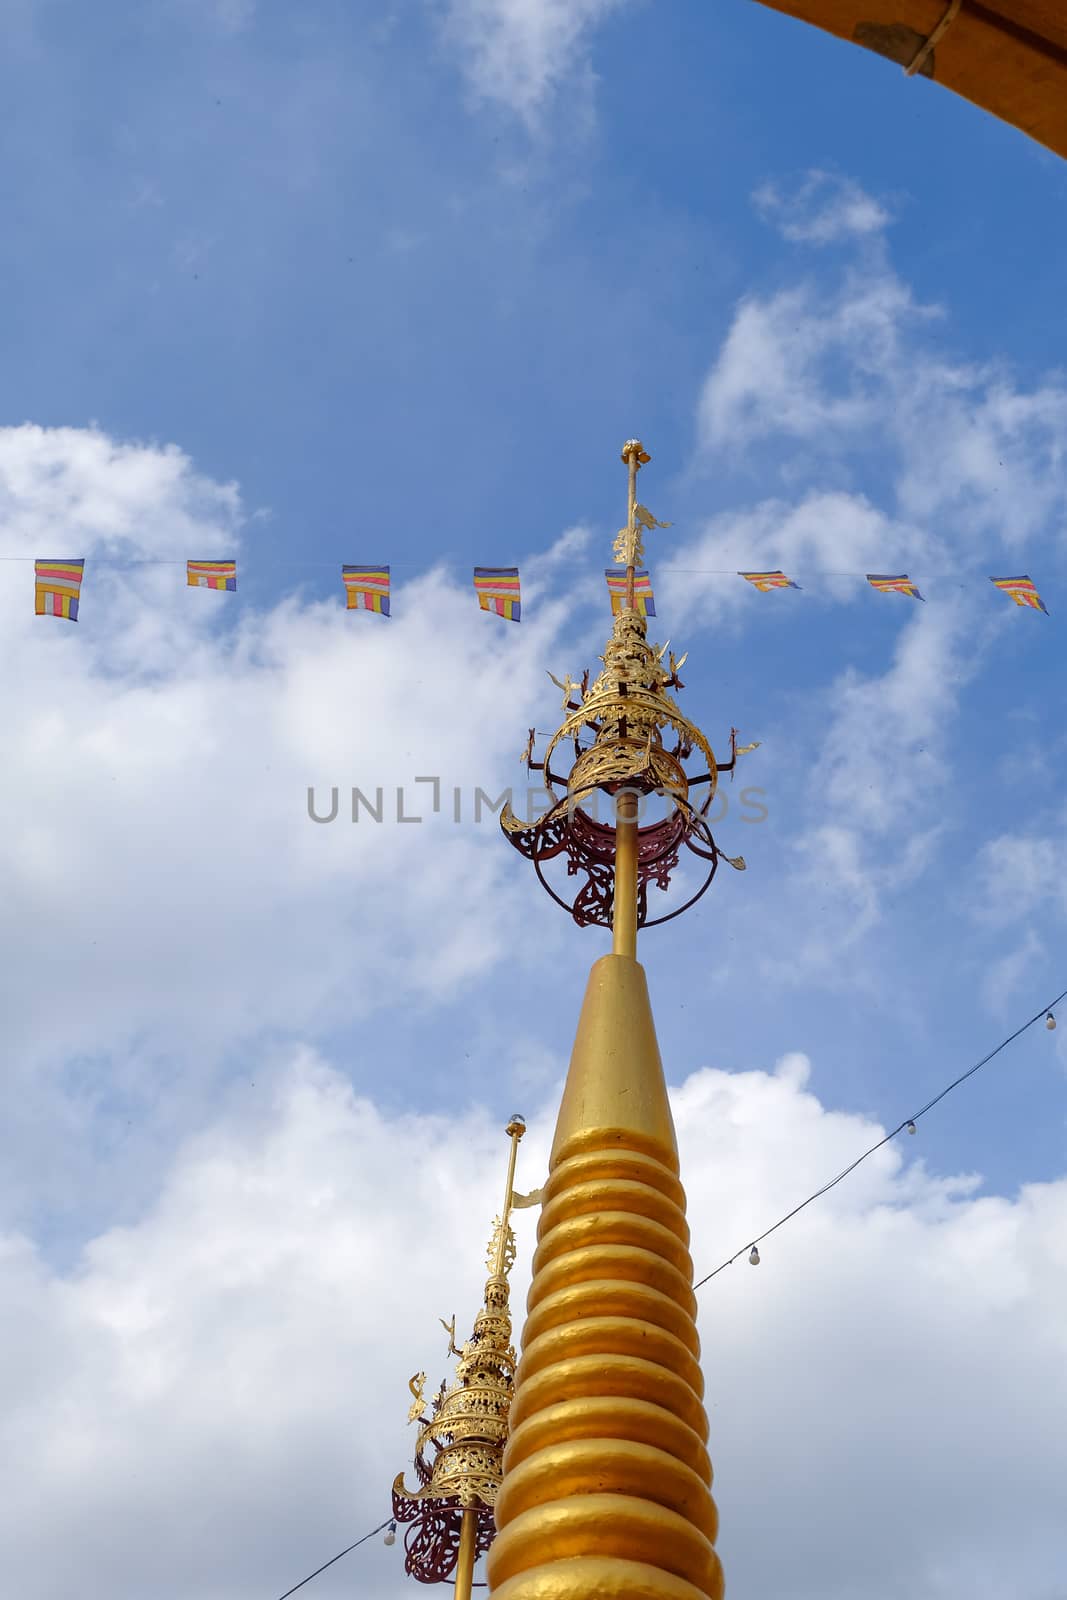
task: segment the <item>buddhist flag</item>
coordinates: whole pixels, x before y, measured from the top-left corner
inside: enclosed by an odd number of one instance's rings
[[[498,568],[476,567],[474,571],[474,585],[481,609],[516,622],[521,621],[521,606],[519,572],[517,568]]]
[[[390,566],[380,565],[344,565],[342,569],[343,580],[346,593],[346,609],[362,608],[386,616],[390,616]]]
[[[80,591],[83,575],[84,559],[72,560],[35,560],[35,615],[51,615],[75,622],[78,618]]]
[[[191,561],[187,561],[187,586],[202,587],[222,591],[236,591],[236,560],[214,561]]]
[[[641,570],[634,573],[634,609],[644,616],[655,616],[654,596],[648,571]],[[617,569],[606,569],[605,574],[611,602],[612,614],[617,614],[626,607],[627,584],[625,571],[621,572]]]
[[[885,593],[899,593],[920,601],[924,600],[916,585],[906,574],[893,576],[867,574],[867,581],[877,591]]]
[[[739,575],[759,590],[764,592],[774,589],[790,587],[796,589],[801,587],[790,579],[781,571],[769,572],[740,572]]]
[[[1032,580],[1026,575],[1015,577],[992,577],[990,581],[1014,600],[1017,605],[1038,609],[1047,614],[1047,610]]]

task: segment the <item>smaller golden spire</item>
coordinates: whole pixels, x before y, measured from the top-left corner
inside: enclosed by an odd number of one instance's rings
[[[455,1380],[450,1388],[444,1382],[429,1408],[424,1399],[426,1373],[417,1373],[408,1384],[414,1398],[407,1420],[420,1423],[414,1462],[420,1487],[408,1490],[401,1472],[393,1484],[393,1514],[397,1521],[411,1524],[405,1540],[405,1570],[422,1582],[445,1582],[455,1574],[456,1600],[470,1600],[475,1562],[491,1545],[496,1530],[493,1510],[500,1485],[517,1356],[512,1343],[508,1277],[515,1260],[515,1237],[509,1221],[512,1209],[527,1199],[514,1193],[514,1179],[518,1145],[525,1132],[525,1120],[516,1113],[505,1129],[511,1141],[503,1207],[494,1222],[486,1259],[488,1278],[482,1307],[475,1320],[471,1338],[458,1348],[455,1342],[456,1319],[441,1323],[449,1337],[449,1353],[458,1357]]]

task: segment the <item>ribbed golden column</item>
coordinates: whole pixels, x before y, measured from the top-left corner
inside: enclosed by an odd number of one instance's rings
[[[590,976],[555,1136],[540,1226],[496,1519],[499,1531],[488,1558],[489,1587],[495,1600],[716,1600],[724,1593],[721,1568],[713,1544],[718,1526],[711,1481],[684,1192],[679,1181],[677,1145],[642,966],[631,956],[613,953],[596,962]]]

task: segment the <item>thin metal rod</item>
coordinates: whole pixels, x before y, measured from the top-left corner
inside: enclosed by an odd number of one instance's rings
[[[632,536],[635,523],[637,473],[639,469],[638,450],[635,448],[630,451],[628,458],[628,528]],[[626,608],[632,610],[635,604],[635,566],[632,561],[627,567],[626,578]]]
[[[518,1145],[525,1131],[525,1125],[520,1118],[511,1122],[508,1129],[511,1139],[511,1145],[504,1200],[501,1216],[501,1227],[493,1262],[493,1274],[498,1277],[506,1276],[506,1255],[510,1214],[513,1207],[514,1181]]]
[[[637,931],[638,837],[638,796],[635,792],[623,790],[616,795],[616,841],[613,919],[613,954],[636,957]]]
[[[455,1600],[471,1600],[475,1562],[476,1538],[478,1511],[474,1508],[468,1507],[463,1510],[459,1551],[455,1579]]]

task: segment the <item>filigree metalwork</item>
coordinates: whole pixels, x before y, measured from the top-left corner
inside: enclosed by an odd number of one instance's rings
[[[498,1217],[494,1221],[493,1232],[487,1249],[486,1266],[489,1271],[494,1271],[497,1260],[502,1258],[504,1274],[508,1274],[513,1266],[516,1258],[516,1241],[512,1228]]]
[[[669,522],[659,520],[643,505],[635,504],[630,522],[618,532],[613,548],[613,556],[616,563],[627,566],[638,566],[643,561],[645,554],[642,529],[650,531],[654,528],[666,529],[673,525]]]
[[[394,1484],[393,1515],[398,1523],[409,1522],[404,1540],[406,1573],[420,1582],[429,1584],[449,1581],[454,1575],[458,1558],[462,1524],[462,1511],[454,1501],[428,1498],[417,1502],[399,1496]],[[483,1507],[478,1510],[475,1541],[475,1560],[485,1554],[491,1546],[496,1530],[494,1515],[490,1509]]]
[[[549,741],[542,761],[534,761],[532,739],[523,754],[529,770],[541,772],[551,804],[539,821],[522,821],[505,805],[500,823],[511,844],[532,862],[545,890],[582,925],[612,926],[616,827],[596,814],[601,795],[615,803],[619,792],[636,793],[642,806],[654,795],[665,801],[666,817],[638,828],[638,923],[649,928],[673,919],[707,892],[721,859],[743,871],[744,858],[727,856],[716,846],[707,818],[721,773],[733,773],[738,758],[759,746],[737,746],[737,730],[731,730],[729,760],[719,763],[702,731],[686,717],[670,691],[684,688],[678,673],[688,657],[648,643],[646,619],[635,609],[626,606],[617,613],[612,634],[601,658],[603,669],[590,687],[586,673],[579,688],[569,674],[552,680],[563,692],[564,721]],[[644,556],[639,529],[665,525],[635,501],[636,471],[650,458],[639,440],[628,440],[621,453],[630,470],[630,517],[616,544],[616,557],[632,568]],[[649,917],[648,888],[667,889],[684,851],[701,865],[700,885],[684,904],[660,916]],[[556,859],[565,858],[567,875],[585,880],[569,900],[548,878],[545,868]],[[697,771],[687,768],[696,757]]]
[[[409,1388],[414,1398],[412,1405],[409,1409],[408,1418],[409,1423],[418,1419],[425,1409],[424,1392],[427,1376],[425,1372],[421,1372],[414,1375],[409,1382]]]

